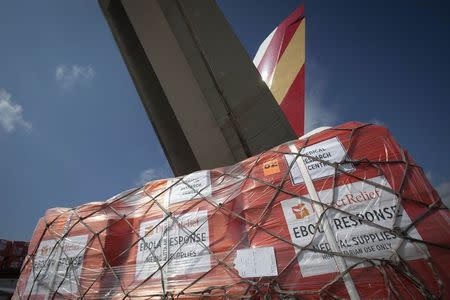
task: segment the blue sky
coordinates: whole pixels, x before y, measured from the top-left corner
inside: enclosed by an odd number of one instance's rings
[[[95,0],[55,1],[1,1],[0,7],[0,238],[29,240],[38,218],[50,207],[69,207],[92,201],[103,200],[146,179],[170,176],[171,172],[105,21]],[[351,120],[378,122],[388,126],[397,139],[426,171],[433,183],[446,199],[450,199],[450,172],[447,151],[450,147],[450,56],[450,7],[446,1],[434,1],[428,6],[422,1],[305,1],[307,17],[307,128],[323,125],[335,125]],[[255,54],[260,42],[301,2],[286,0],[219,0],[218,3],[251,57]]]

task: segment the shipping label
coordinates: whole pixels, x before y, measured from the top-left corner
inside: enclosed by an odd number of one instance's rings
[[[153,275],[152,278],[160,278],[162,272],[165,278],[179,275],[183,275],[208,271],[211,267],[210,254],[208,250],[209,246],[209,232],[207,210],[203,211],[197,211],[175,216],[176,221],[170,217],[165,220],[160,219],[143,222],[140,226],[140,231],[141,239],[138,244],[136,268],[135,278],[141,280]]]
[[[275,253],[273,247],[258,247],[254,248],[241,249],[237,250],[236,257],[234,261],[235,268],[237,269],[240,276],[244,278],[254,277],[273,276],[277,276],[278,274]]]
[[[200,199],[203,197],[209,197],[211,194],[211,185],[210,172],[207,170],[203,170],[184,176],[182,180],[176,179],[167,183],[170,188],[168,195],[168,204],[172,204],[193,199]]]
[[[58,288],[58,293],[78,295],[78,285],[83,264],[84,254],[88,239],[88,235],[80,235],[78,236],[70,236],[60,240],[53,239],[51,240],[44,240],[40,243],[34,259],[31,272],[27,282],[26,290],[26,294],[41,294],[45,294]]]
[[[321,161],[326,161],[330,163],[341,162],[345,157],[346,152],[343,146],[337,137],[335,137],[303,148],[299,153],[320,159],[320,161],[307,157],[303,157],[303,160],[307,168],[312,180],[318,179],[334,175],[335,171],[334,167],[327,164]],[[289,167],[292,164],[290,172],[293,184],[299,184],[305,182],[301,174],[298,164],[293,162],[296,158],[296,154],[285,154],[285,158]],[[339,165],[341,169],[347,172],[350,172],[355,168],[351,163]]]
[[[263,165],[263,172],[264,176],[268,176],[279,173],[280,171],[280,169],[279,164],[277,159],[276,159],[265,162]]]
[[[335,240],[343,253],[357,257],[353,258],[346,258],[348,267],[361,261],[357,258],[384,259],[395,258],[397,252],[403,259],[410,260],[424,257],[416,245],[398,237],[388,229],[399,227],[404,228],[412,223],[407,213],[400,205],[398,199],[395,195],[376,185],[380,185],[390,189],[390,185],[383,175],[369,180],[375,185],[361,181],[318,192],[321,203],[330,204],[334,198],[333,206],[345,212],[340,212],[334,209],[328,209],[324,218],[322,218],[321,224],[317,224],[319,217],[314,210],[312,203],[306,199],[293,198],[281,202],[284,215],[292,241],[298,245],[324,251],[331,251],[331,247],[325,236],[323,222],[328,222],[332,229]],[[305,250],[298,256],[298,261],[303,277],[325,274],[338,271],[333,258],[330,254]],[[414,226],[408,232],[409,236],[418,239],[422,239]],[[361,219],[371,222],[370,224],[364,223]],[[378,225],[384,228],[375,227]]]

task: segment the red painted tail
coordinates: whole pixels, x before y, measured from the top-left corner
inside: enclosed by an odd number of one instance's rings
[[[260,46],[254,58],[254,63],[258,69],[262,77],[272,92],[276,100],[279,104],[292,127],[298,136],[303,135],[304,131],[305,75],[305,25],[304,8],[302,4],[288,17],[272,31],[272,32],[263,42]]]

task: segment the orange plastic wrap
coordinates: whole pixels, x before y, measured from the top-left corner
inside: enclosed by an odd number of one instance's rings
[[[247,169],[253,168],[242,192],[244,207],[241,213],[248,222],[249,243],[253,247],[273,246],[275,250],[279,273],[277,278],[263,278],[268,292],[316,298],[318,294],[333,297],[350,297],[343,279],[345,272],[360,298],[382,299],[391,297],[406,298],[430,297],[434,295],[449,296],[449,275],[444,271],[450,267],[448,259],[450,240],[449,214],[422,171],[409,156],[407,152],[402,150],[384,127],[351,122],[273,149],[248,163]],[[313,200],[306,185],[296,156],[289,153],[299,151],[312,183],[318,198]],[[345,267],[340,269],[334,252],[344,258]],[[326,236],[326,229],[331,232],[332,240]]]
[[[107,236],[106,232],[110,223],[114,220],[114,216],[109,213],[110,209],[105,203],[90,203],[74,209],[57,208],[48,210],[43,218],[39,220],[31,241],[27,257],[22,268],[21,275],[18,282],[14,298],[25,299],[46,299],[54,297],[61,298],[78,298],[95,299],[104,293],[108,293],[111,289],[110,285],[106,286],[105,276],[108,272],[108,251],[105,247]]]
[[[74,209],[50,209],[37,225],[14,297],[18,299],[83,298],[95,299],[202,298],[307,298],[396,299],[450,298],[449,278],[450,260],[450,214],[422,172],[407,152],[400,147],[384,127],[355,122],[351,122],[283,144],[231,167],[200,171],[182,177],[149,182],[143,187],[124,192],[106,201],[84,205]]]
[[[233,214],[235,198],[239,193],[242,180],[239,173],[233,175],[234,169],[225,170],[200,171],[182,178],[159,181],[148,184],[130,197],[142,204],[128,216],[133,233],[129,235],[131,246],[122,254],[127,257],[122,266],[124,289],[115,297],[142,297],[184,294],[196,297],[206,290],[213,294],[223,294],[224,290],[215,291],[212,287],[230,286],[226,289],[226,293],[241,291],[241,294],[245,289],[239,285],[240,280],[237,271],[232,267],[236,249],[246,246],[245,227],[240,219]],[[121,205],[128,200],[120,201]]]

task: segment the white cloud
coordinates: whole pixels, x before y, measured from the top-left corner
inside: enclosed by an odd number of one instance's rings
[[[450,207],[450,181],[446,181],[448,182],[444,182],[437,186],[436,189],[440,196],[444,204],[448,207]]]
[[[93,67],[89,65],[85,66],[77,65],[67,66],[69,65],[60,65],[56,67],[55,74],[55,79],[59,82],[61,82],[62,86],[66,88],[71,87],[78,82],[84,82],[89,81],[93,79],[95,75],[95,71]]]
[[[308,72],[307,77],[307,81],[305,111],[305,133],[322,126],[335,126],[339,116],[338,106],[330,106],[330,104],[324,102],[328,94],[328,86],[329,80],[327,71],[319,64],[314,60],[310,60],[307,67]],[[386,127],[387,125],[385,121],[375,118],[368,122],[370,123]]]
[[[386,123],[382,121],[381,121],[378,119],[373,119],[368,123],[373,123],[371,124],[382,126],[387,127]]]
[[[148,182],[159,179],[163,178],[168,177],[167,172],[165,172],[159,169],[150,168],[141,172],[138,179],[134,183],[138,186],[142,186]]]
[[[143,185],[148,182],[153,180],[157,178],[156,173],[157,173],[155,169],[150,168],[141,172],[141,173],[138,180],[136,182],[139,186]]]
[[[306,96],[305,111],[305,132],[308,132],[318,127],[325,126],[333,126],[337,120],[337,112],[332,108],[324,104],[324,99],[327,88],[328,82],[325,70],[320,67],[317,63],[311,62],[308,66],[308,78],[307,83],[308,83]]]
[[[432,175],[431,171],[427,171],[425,174],[427,178],[431,183],[432,181]]]
[[[31,130],[32,126],[31,123],[27,122],[23,117],[22,112],[23,114],[23,109],[21,105],[15,103],[11,100],[11,96],[8,92],[3,89],[0,89],[0,126],[8,133],[13,132],[18,126],[27,130]]]

